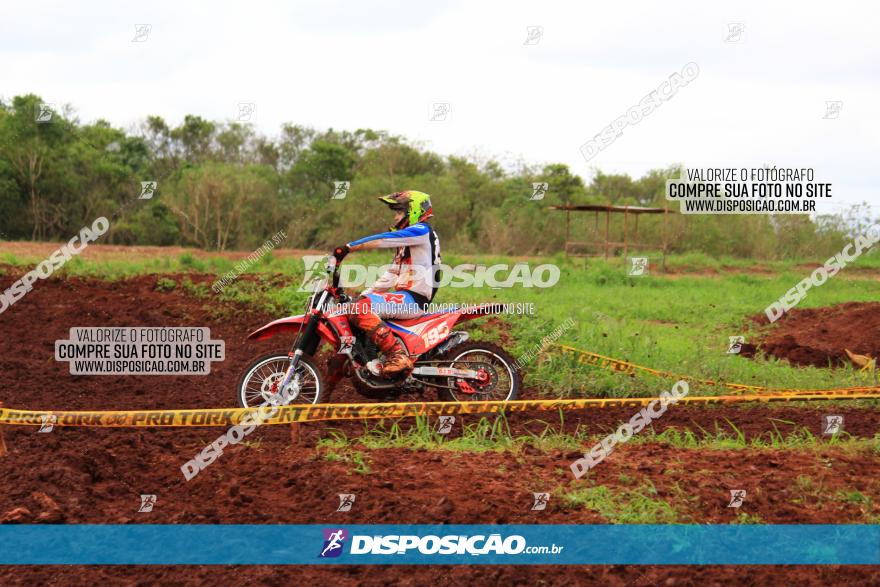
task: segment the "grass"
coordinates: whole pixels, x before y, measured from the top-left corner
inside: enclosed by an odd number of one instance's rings
[[[728,420],[727,425],[730,429],[724,429],[716,421],[712,432],[700,428],[699,433],[688,429],[669,428],[657,434],[652,427],[633,437],[629,443],[640,444],[661,443],[674,448],[726,450],[745,449],[821,449],[832,447],[851,452],[874,452],[880,449],[880,436],[873,439],[857,438],[845,433],[818,438],[806,427],[798,427],[784,433],[778,429],[777,422],[794,427],[795,423],[771,418],[771,429],[749,437]]]
[[[816,260],[759,263],[766,273],[745,273],[756,264],[753,260],[711,258],[701,255],[670,256],[667,266],[674,271],[736,270],[711,276],[680,274],[672,276],[655,273],[642,277],[629,277],[621,260],[567,259],[559,255],[552,258],[528,261],[532,268],[544,262],[558,263],[562,275],[558,284],[550,288],[443,288],[437,296],[436,303],[504,302],[534,304],[534,316],[502,316],[502,327],[488,328],[484,319],[465,324],[474,339],[507,339],[508,350],[516,357],[541,344],[541,339],[571,317],[576,324],[561,335],[559,342],[642,365],[701,378],[777,387],[816,388],[874,385],[868,376],[851,368],[827,369],[791,367],[787,362],[770,359],[750,360],[725,353],[729,336],[744,335],[749,342],[761,332],[747,317],[759,314],[810,272],[799,264]],[[526,384],[554,397],[592,397],[653,396],[670,387],[673,381],[642,373],[627,376],[585,365],[548,348],[525,368]],[[175,286],[210,303],[213,299],[243,304],[277,315],[301,312],[309,294],[298,291],[305,270],[300,258],[268,254],[215,294],[208,284],[193,285],[185,279]],[[118,280],[142,274],[157,274],[160,291],[172,291],[168,273],[208,273],[219,279],[239,262],[217,256],[185,252],[175,257],[163,256],[87,261],[75,256],[57,274]],[[863,279],[853,268],[880,268],[880,253],[865,254],[821,287],[811,289],[798,308],[818,307],[853,301],[880,300],[880,281]],[[445,255],[445,263],[516,263],[516,259],[494,256],[465,256]],[[354,262],[381,265],[389,259],[381,251],[353,255]],[[4,254],[2,259],[6,264],[30,267],[40,260]],[[723,387],[692,384],[691,395],[726,393]]]
[[[338,462],[351,465],[351,469],[348,474],[355,473],[361,475],[366,475],[372,472],[369,458],[364,452],[351,449],[348,445],[340,446],[334,446],[331,444],[324,444],[321,452],[324,460],[328,462]]]
[[[174,290],[178,284],[175,280],[166,278],[158,278],[155,290],[162,292],[166,292]]]
[[[764,520],[757,514],[751,514],[744,512],[739,511],[736,516],[732,523],[741,524],[765,524]]]
[[[612,490],[605,486],[597,486],[566,491],[558,490],[557,497],[564,508],[583,508],[596,511],[609,522],[615,524],[669,524],[682,522],[682,516],[668,503],[658,498],[656,488],[649,482],[634,489]]]
[[[792,502],[799,505],[813,505],[821,508],[825,502],[831,499],[824,486],[824,482],[821,480],[817,482],[807,475],[800,475],[796,478],[794,491],[799,495]]]
[[[846,490],[844,491],[838,491],[835,495],[835,499],[851,507],[857,507],[865,522],[869,524],[876,524],[880,523],[880,511],[875,512],[874,500],[870,497],[857,490]]]
[[[328,448],[348,447],[355,443],[368,449],[404,448],[411,450],[443,450],[465,452],[477,452],[515,450],[521,443],[511,435],[506,419],[501,415],[493,420],[482,417],[479,421],[463,426],[461,436],[450,439],[436,431],[436,423],[425,417],[415,417],[412,427],[405,428],[401,426],[402,420],[391,421],[388,425],[384,420],[372,425],[366,423],[364,433],[355,439],[349,439],[341,430],[330,430],[330,438],[319,441],[318,446]]]
[[[349,449],[356,445],[370,450],[395,448],[476,453],[491,451],[522,454],[526,448],[543,453],[576,451],[584,452],[607,435],[580,426],[574,433],[563,432],[562,428],[544,423],[542,432],[512,435],[504,414],[492,418],[483,417],[475,422],[462,425],[460,436],[451,438],[436,432],[436,421],[420,416],[413,418],[411,426],[403,426],[409,419],[381,420],[373,424],[365,423],[363,433],[350,439],[342,430],[330,429],[327,437],[319,441],[318,447],[333,450]],[[880,455],[880,433],[873,438],[856,438],[844,433],[832,436],[815,437],[808,429],[783,420],[772,421],[772,430],[749,436],[728,420],[726,427],[716,424],[711,431],[698,427],[698,430],[670,428],[658,433],[649,428],[632,437],[628,444],[662,444],[672,448],[688,450],[789,450],[822,451],[832,449],[848,454],[867,453]],[[785,432],[780,430],[777,423],[793,427]]]
[[[528,262],[532,267],[548,261],[560,265],[561,279],[554,288],[470,289],[443,288],[435,301],[439,303],[507,302],[535,304],[534,316],[504,316],[490,328],[483,319],[465,325],[474,339],[504,340],[514,357],[539,346],[543,338],[570,318],[576,322],[558,342],[655,368],[702,378],[780,387],[819,388],[873,384],[867,376],[849,368],[836,369],[796,368],[777,360],[751,360],[725,354],[728,336],[743,334],[748,342],[761,333],[746,317],[757,315],[810,272],[799,264],[816,260],[759,263],[764,273],[749,273],[756,261],[688,255],[670,257],[667,264],[674,275],[653,274],[629,278],[621,261],[569,260],[559,256]],[[297,291],[305,272],[300,258],[268,254],[214,293],[211,284],[236,268],[239,261],[190,251],[176,256],[142,256],[91,262],[75,256],[56,275],[60,276],[120,280],[146,274],[156,275],[156,290],[168,295],[190,295],[220,315],[238,303],[275,315],[301,312],[309,294]],[[600,433],[593,427],[563,432],[564,412],[559,413],[559,426],[545,424],[536,432],[513,435],[504,415],[455,423],[459,433],[451,437],[436,432],[436,419],[420,418],[366,423],[363,434],[351,438],[337,429],[318,442],[319,458],[344,465],[349,475],[373,474],[368,451],[378,449],[432,450],[468,453],[509,452],[517,462],[525,462],[528,448],[542,452],[584,452],[611,431]],[[831,437],[815,435],[784,420],[772,419],[762,434],[749,434],[732,423],[716,423],[711,429],[645,429],[630,440],[630,444],[660,444],[682,450],[798,450],[880,454],[880,433],[873,438],[854,438],[845,433]],[[654,486],[640,475],[621,473],[615,478],[621,487],[587,486],[588,478],[556,488],[554,494],[563,507],[592,509],[610,523],[687,523],[683,509],[697,498],[675,484],[664,501]],[[590,397],[655,396],[671,387],[673,381],[641,373],[628,376],[587,366],[547,349],[526,367],[526,385],[553,397]],[[880,284],[851,269],[880,269],[880,254],[867,254],[819,288],[813,288],[798,307],[804,308],[880,299]],[[801,475],[791,488],[796,502],[809,504],[834,502],[858,509],[867,523],[880,523],[874,501],[865,488],[826,492],[819,481]],[[29,270],[42,259],[1,254],[0,274]],[[444,255],[445,263],[516,263],[504,257]],[[388,259],[381,251],[354,256],[356,262],[381,265]],[[725,388],[691,384],[690,395],[726,393]],[[763,523],[759,515],[735,511],[734,524]],[[877,402],[826,402],[823,407],[863,405],[876,408]],[[763,404],[755,408],[770,416],[781,405]],[[554,471],[560,479],[569,479],[570,471],[557,467]],[[195,274],[211,274],[215,279],[192,281]],[[259,441],[245,445],[261,451]],[[499,474],[509,473],[503,464],[496,469]]]

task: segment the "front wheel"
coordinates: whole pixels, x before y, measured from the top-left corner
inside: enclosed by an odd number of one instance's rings
[[[284,378],[291,361],[286,353],[275,352],[259,357],[248,366],[239,380],[237,388],[240,405],[245,408],[256,407],[271,403],[272,399],[280,393],[280,385]],[[316,404],[321,402],[325,394],[325,384],[319,370],[312,359],[303,355],[299,360],[291,385],[291,400],[288,404]]]
[[[465,380],[452,377],[446,379],[446,383],[451,389],[441,389],[440,398],[445,401],[508,401],[517,399],[522,383],[521,373],[515,368],[515,361],[512,356],[497,345],[484,342],[468,342],[454,347],[445,353],[439,360],[452,362],[449,366],[455,368],[476,370],[481,376],[480,380]]]

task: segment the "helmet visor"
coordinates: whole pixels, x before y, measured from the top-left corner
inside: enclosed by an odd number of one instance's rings
[[[382,202],[389,206],[390,209],[398,212],[402,211],[406,212],[409,208],[409,201],[400,201],[398,198],[394,197],[396,194],[395,195],[383,196],[379,198]]]

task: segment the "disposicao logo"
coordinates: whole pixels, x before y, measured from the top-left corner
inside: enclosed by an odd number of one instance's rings
[[[318,558],[334,558],[340,556],[343,551],[344,542],[348,538],[349,534],[346,530],[337,528],[338,529],[323,529],[324,539],[323,548]]]
[[[564,546],[550,545],[528,546],[525,537],[518,535],[510,535],[503,538],[501,534],[455,535],[370,535],[350,534],[347,530],[340,528],[323,529],[324,541],[319,558],[338,558],[346,549],[345,544],[350,538],[350,545],[347,549],[348,555],[469,555],[473,556],[490,555],[556,555],[562,552]]]

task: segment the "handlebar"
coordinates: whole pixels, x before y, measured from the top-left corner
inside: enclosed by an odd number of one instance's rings
[[[339,286],[340,275],[339,268],[340,270],[341,263],[337,261],[335,257],[331,255],[326,266],[326,271],[330,279],[330,287],[337,290]]]

